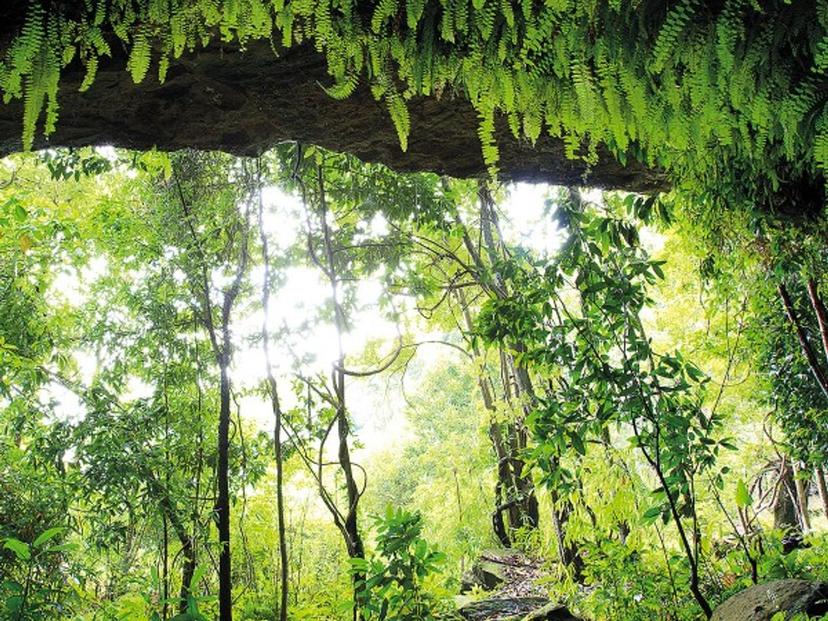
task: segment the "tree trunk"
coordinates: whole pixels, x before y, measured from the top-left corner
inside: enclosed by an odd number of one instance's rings
[[[188,605],[188,599],[192,594],[190,584],[195,573],[196,565],[196,557],[193,538],[183,534],[179,534],[179,539],[182,546],[181,552],[184,558],[184,565],[182,569],[182,582],[179,597],[179,610],[180,614],[186,613]]]
[[[571,570],[576,581],[580,581],[582,572],[584,565],[578,551],[577,545],[566,542],[566,526],[573,506],[567,501],[561,503],[557,491],[553,489],[549,492],[553,502],[552,517],[553,525],[555,532],[559,562],[565,567]],[[554,463],[552,467],[558,467]]]
[[[187,611],[187,600],[190,593],[189,586],[196,567],[196,558],[194,546],[194,538],[189,535],[179,515],[176,504],[172,497],[168,488],[158,480],[153,472],[145,468],[142,473],[145,478],[149,493],[156,499],[160,506],[163,520],[165,524],[169,523],[181,546],[181,553],[185,560],[182,572],[182,581],[179,599],[179,610],[182,614]]]
[[[503,517],[503,511],[500,507],[509,501],[505,499],[506,495],[503,491],[503,484],[499,474],[495,487],[495,507],[492,513],[492,525],[495,536],[504,548],[511,548],[511,541]]]
[[[524,463],[518,453],[526,447],[525,431],[520,437],[517,423],[508,423],[503,425],[497,421],[497,412],[491,379],[485,369],[479,368],[477,375],[477,380],[484,406],[490,414],[489,436],[497,461],[497,478],[492,519],[494,533],[504,547],[511,547],[511,540],[503,518],[504,511],[508,511],[510,528],[515,529],[524,526],[537,527],[539,516],[537,501],[534,490],[534,485],[529,475],[523,475]],[[473,332],[474,324],[471,313],[462,290],[456,290],[456,295],[468,331]],[[472,353],[478,361],[482,359],[481,353],[475,342],[470,342]],[[509,440],[504,438],[504,429]]]
[[[349,444],[350,428],[346,403],[345,378],[345,352],[343,344],[343,336],[347,329],[346,314],[339,297],[339,286],[331,228],[328,223],[328,211],[325,193],[322,166],[318,165],[316,169],[319,196],[320,218],[324,239],[326,266],[324,270],[329,280],[337,339],[338,359],[331,376],[336,400],[336,420],[338,439],[338,460],[345,479],[345,487],[348,506],[342,525],[347,551],[350,558],[365,558],[365,551],[358,524],[358,507],[361,494],[354,476]],[[354,621],[358,620],[360,604],[364,587],[364,575],[359,572],[354,572],[352,578],[355,605],[353,612]]]
[[[217,475],[218,491],[215,507],[215,518],[217,525],[220,546],[219,563],[219,621],[232,621],[232,586],[230,541],[231,537],[230,515],[229,480],[228,476],[229,464],[229,431],[231,412],[231,397],[226,355],[222,355],[220,362],[220,407],[218,433],[218,452]],[[226,348],[230,343],[225,343]]]
[[[779,478],[777,482],[776,495],[773,511],[774,521],[774,528],[783,531],[783,552],[787,553],[798,547],[801,540],[801,532],[795,499],[796,495],[793,471],[787,460],[783,459],[780,464]]]
[[[808,533],[811,529],[811,524],[808,505],[808,489],[809,481],[803,479],[801,475],[802,471],[795,461],[793,466],[797,505],[801,523],[802,531]]]
[[[787,315],[794,328],[801,347],[802,351],[805,356],[812,374],[825,395],[828,397],[828,378],[825,373],[808,338],[804,328],[801,322],[785,285],[780,283],[778,289],[781,298]],[[820,299],[812,297],[811,301],[815,308],[823,308]],[[821,310],[816,313],[821,323],[822,321],[822,313]],[[815,292],[810,295],[815,295]]]
[[[168,617],[169,597],[169,542],[168,523],[166,515],[162,515],[163,534],[162,563],[162,583],[163,587],[162,592],[163,603],[162,610],[162,620],[166,621]]]
[[[280,564],[280,600],[279,621],[287,621],[289,587],[289,568],[285,518],[284,495],[284,467],[283,450],[281,436],[281,411],[277,404],[277,413],[275,424],[274,448],[277,465],[276,479],[277,495],[277,511]]]
[[[516,490],[518,502],[512,526],[535,528],[539,525],[539,509],[533,481],[530,475],[523,473],[525,465],[522,455],[527,446],[527,437],[524,418],[518,418],[507,426],[510,449],[511,476]],[[493,279],[492,292],[495,296],[503,298],[509,295],[508,288],[498,266],[499,262],[509,256],[504,246],[493,199],[486,184],[481,182],[478,187],[481,227],[485,251],[489,259],[489,266]],[[536,404],[536,401],[528,371],[520,365],[516,365],[512,355],[501,350],[501,364],[505,365],[503,382],[508,384],[510,380],[509,375],[514,379],[518,400],[525,399],[521,404],[525,418]],[[472,253],[479,267],[483,269],[483,263],[478,253]],[[511,344],[516,351],[523,351],[521,343]],[[466,248],[472,247],[466,235]]]
[[[776,497],[773,509],[774,521],[774,529],[788,530],[798,527],[798,522],[796,514],[796,508],[793,500],[794,496],[793,471],[785,459],[780,464],[779,478],[777,484]]]
[[[215,322],[214,313],[215,307],[211,298],[212,285],[209,274],[210,266],[194,216],[175,167],[172,168],[173,178],[183,212],[185,225],[192,239],[192,251],[200,261],[198,281],[194,288],[199,292],[201,321],[209,336],[215,360],[220,371],[220,403],[217,442],[217,463],[216,467],[217,493],[214,505],[214,520],[217,525],[220,546],[219,561],[219,621],[232,621],[232,590],[230,506],[229,481],[229,432],[231,413],[231,392],[229,370],[232,354],[232,344],[230,328],[233,305],[240,292],[242,283],[247,267],[250,218],[249,204],[234,238],[239,239],[238,246],[232,244],[224,249],[227,253],[237,248],[239,253],[235,260],[235,272],[232,284],[222,292],[223,298],[220,310],[220,324]],[[220,260],[229,262],[231,255],[223,255]]]
[[[826,486],[826,482],[825,473],[823,467],[820,466],[815,469],[815,477],[825,517],[828,518],[828,489]]]

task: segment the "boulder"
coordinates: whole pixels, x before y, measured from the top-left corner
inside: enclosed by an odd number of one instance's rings
[[[467,593],[476,587],[490,591],[495,589],[508,580],[505,564],[501,560],[504,556],[509,554],[509,551],[502,552],[484,552],[474,563],[471,568],[463,575],[461,583],[461,593]]]
[[[783,579],[769,582],[751,587],[733,596],[716,609],[711,621],[770,621],[774,614],[784,611],[787,619],[797,613],[804,613],[817,617],[828,613],[828,583],[824,583],[792,579]]]
[[[531,598],[506,598],[488,599],[469,603],[461,607],[458,611],[461,617],[467,621],[518,621],[523,619],[528,615],[544,608],[550,602],[543,598],[529,597]],[[532,621],[540,621],[535,617]]]
[[[571,613],[564,605],[550,603],[541,608],[530,613],[522,618],[521,621],[581,621]]]
[[[502,598],[490,599],[469,603],[459,609],[460,616],[467,621],[581,621],[564,606],[552,603],[542,598],[528,597],[530,598]]]

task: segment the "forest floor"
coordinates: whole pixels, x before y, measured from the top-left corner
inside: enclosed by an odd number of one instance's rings
[[[464,591],[472,591],[472,596],[461,595],[458,601],[460,615],[468,621],[496,621],[520,618],[549,604],[543,585],[544,579],[550,577],[542,560],[533,558],[515,550],[489,550],[482,554],[464,578]]]
[[[542,560],[530,557],[520,552],[505,550],[507,551],[486,552],[481,555],[481,561],[500,565],[503,581],[491,596],[504,599],[511,598],[545,597],[545,591],[542,585],[542,578],[549,578],[549,573],[544,569]]]

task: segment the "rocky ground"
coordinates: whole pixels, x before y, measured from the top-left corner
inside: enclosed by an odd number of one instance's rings
[[[461,592],[468,593],[481,589],[489,592],[485,598],[461,597],[460,615],[468,621],[578,621],[565,607],[556,605],[547,599],[540,580],[548,575],[540,560],[531,558],[520,552],[512,550],[495,550],[484,552],[464,577]]]
[[[581,621],[564,606],[549,601],[542,586],[542,579],[548,576],[541,561],[514,550],[491,550],[483,553],[463,579],[461,590],[464,594],[458,598],[458,614],[467,621]],[[710,621],[770,621],[781,612],[788,619],[797,614],[807,614],[814,619],[828,613],[828,583],[788,579],[766,582],[741,591],[720,605]],[[480,590],[485,591],[485,597],[480,597]]]

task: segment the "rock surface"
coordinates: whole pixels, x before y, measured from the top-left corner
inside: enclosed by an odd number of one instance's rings
[[[467,604],[458,610],[461,617],[467,621],[580,621],[564,606],[553,604],[542,598],[498,598],[484,600]]]
[[[472,177],[486,174],[479,139],[477,114],[465,99],[448,96],[415,98],[410,102],[411,128],[408,150],[403,153],[385,105],[374,100],[365,83],[351,97],[337,102],[322,88],[331,84],[324,57],[306,44],[275,54],[268,41],[251,42],[243,51],[234,45],[216,43],[172,62],[164,84],[158,84],[155,61],[143,83],[136,85],[125,68],[126,60],[120,45],[113,45],[114,59],[102,59],[95,82],[86,93],[77,92],[85,71],[76,63],[63,72],[59,96],[60,110],[56,133],[46,141],[40,136],[37,146],[109,145],[139,149],[155,147],[171,150],[188,147],[254,155],[281,142],[295,140],[353,154],[368,162],[381,162],[398,171],[431,171],[458,177]],[[534,146],[513,138],[503,121],[497,133],[501,156],[499,166],[504,179],[548,182],[647,191],[667,187],[664,175],[631,160],[624,166],[604,151],[591,167],[565,157],[563,140],[542,136]],[[20,149],[23,107],[19,101],[4,105],[0,100],[0,156]],[[29,0],[6,0],[0,3],[0,53],[4,53],[26,12]]]
[[[576,617],[564,606],[550,603],[543,607],[526,615],[521,621],[582,621]]]
[[[540,561],[529,557],[519,551],[511,550],[488,550],[483,552],[470,569],[463,577],[461,587],[461,593],[466,593],[476,587],[490,591],[496,591],[496,596],[502,598],[543,597],[544,591],[535,583],[545,575]]]
[[[548,604],[548,600],[541,598],[495,598],[468,603],[457,610],[462,617],[468,621],[511,621],[524,618],[528,615],[542,609]]]
[[[567,608],[549,601],[538,581],[546,575],[541,562],[515,550],[488,550],[483,553],[463,578],[461,592],[467,592],[476,587],[493,592],[488,599],[470,602],[460,606],[457,612],[468,621],[578,621]]]
[[[800,613],[806,613],[812,616],[818,616],[828,613],[828,584],[803,580],[786,579],[769,582],[751,587],[733,596],[716,609],[711,621],[769,621],[776,612],[785,612],[787,617]]]

